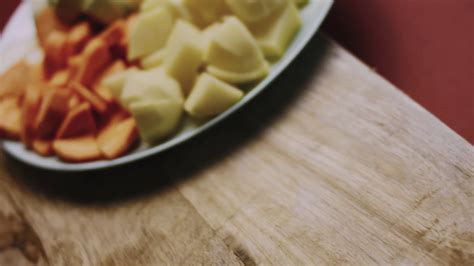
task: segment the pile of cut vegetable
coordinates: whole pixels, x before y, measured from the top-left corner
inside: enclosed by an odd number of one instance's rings
[[[132,150],[140,141],[152,144],[163,142],[179,129],[184,116],[199,120],[211,118],[227,110],[244,96],[244,89],[268,76],[270,65],[281,57],[301,25],[298,7],[305,4],[305,0],[146,0],[142,2],[137,0],[55,0],[35,15],[39,43],[45,55],[39,64],[18,63],[0,76],[0,137],[22,141],[26,147],[43,156],[55,156],[67,162],[83,162],[117,158]]]

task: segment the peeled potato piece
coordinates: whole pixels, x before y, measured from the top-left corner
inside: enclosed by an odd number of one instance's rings
[[[106,87],[109,89],[112,94],[116,99],[120,99],[123,89],[127,75],[139,70],[135,66],[124,71],[115,73],[107,77],[101,82],[101,86]]]
[[[141,65],[144,69],[148,69],[160,66],[163,62],[166,55],[166,49],[161,49],[141,59]]]
[[[102,97],[105,101],[109,103],[113,101],[114,99],[113,95],[109,88],[108,87],[103,85],[105,79],[117,73],[121,73],[125,71],[126,67],[125,63],[121,60],[116,60],[116,61],[107,67],[98,77],[94,82],[92,88],[96,94],[97,94]]]
[[[144,141],[150,143],[154,143],[168,136],[176,130],[180,122],[182,114],[182,104],[170,99],[161,99],[157,100],[146,100],[132,103],[130,106],[130,110],[137,122],[140,134]]]
[[[182,103],[184,99],[179,83],[175,80],[164,73],[164,71],[160,69],[156,69],[148,71],[139,71],[131,73],[127,75],[122,94],[120,100],[125,106],[129,106],[133,103],[145,100],[149,100],[170,99],[178,103]]]
[[[88,136],[84,136],[75,138],[54,140],[53,143],[53,149],[56,154],[63,160],[69,162],[77,163],[98,160],[102,158],[102,154],[93,135]]]
[[[263,19],[269,16],[271,13],[285,5],[290,0],[225,0],[228,5],[234,14],[245,22],[248,22],[252,23]]]
[[[221,80],[235,84],[239,84],[251,82],[262,78],[268,74],[269,66],[265,60],[262,52],[259,48],[255,40],[244,24],[234,17],[227,17],[218,27],[214,29],[208,34],[210,38],[209,45],[206,55],[206,60],[208,64],[208,72]]]
[[[308,3],[308,0],[293,0],[291,1],[299,7],[302,7]]]
[[[167,73],[172,77],[179,81],[185,95],[187,95],[197,74],[198,69],[203,61],[202,35],[199,29],[198,29],[190,23],[183,20],[178,20],[174,28],[167,43],[164,57],[163,66]]]
[[[174,24],[174,18],[169,9],[163,6],[160,6],[148,12],[140,13],[135,22],[131,25],[131,29],[129,37],[129,41],[128,60],[134,60],[152,53],[153,52],[158,50],[164,46]]]
[[[198,79],[188,98],[185,103],[185,110],[194,117],[203,118],[219,114],[223,112],[236,103],[243,97],[243,92],[238,89],[215,78],[208,74],[202,73]]]
[[[135,120],[132,118],[128,118],[128,119],[107,125],[98,135],[97,140],[100,149],[104,155],[108,159],[114,159],[119,157],[129,150],[136,141],[138,137],[138,132]]]
[[[250,28],[265,56],[275,58],[281,57],[284,53],[289,43],[290,43],[294,36],[301,26],[301,19],[297,7],[292,3],[288,3],[286,7],[280,12],[275,13],[266,19],[250,26]]]
[[[166,4],[169,1],[167,0],[144,0],[140,6],[140,10],[141,12],[145,12],[150,11],[159,6],[162,5]]]
[[[183,0],[184,4],[191,14],[193,21],[197,26],[202,27],[206,26],[217,21],[221,17],[229,12],[228,8],[224,0]]]

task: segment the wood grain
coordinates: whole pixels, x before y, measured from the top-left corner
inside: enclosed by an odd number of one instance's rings
[[[192,265],[274,264],[289,265],[389,264],[468,265],[474,264],[474,210],[473,205],[474,149],[463,139],[336,44],[319,34],[289,69],[249,106],[209,132],[173,150],[138,163],[112,170],[82,174],[53,173],[31,168],[3,155],[0,158],[0,213],[24,226],[19,235],[28,235],[28,243],[31,254],[14,245],[4,248],[0,259],[16,249],[18,259],[32,263],[56,265]],[[0,234],[0,246],[14,230],[9,224]]]

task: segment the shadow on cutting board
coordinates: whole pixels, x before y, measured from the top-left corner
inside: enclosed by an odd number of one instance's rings
[[[7,156],[7,166],[14,183],[18,183],[22,188],[51,197],[83,204],[108,204],[114,202],[147,195],[171,188],[178,183],[194,176],[202,170],[230,156],[253,138],[264,131],[272,123],[276,123],[279,118],[287,109],[291,107],[307,88],[311,78],[319,74],[320,70],[319,64],[327,54],[329,42],[323,35],[317,34],[297,58],[270,86],[255,99],[215,127],[187,142],[165,152],[140,161],[108,170],[104,170],[81,173],[68,173],[54,172],[38,169],[22,163]]]

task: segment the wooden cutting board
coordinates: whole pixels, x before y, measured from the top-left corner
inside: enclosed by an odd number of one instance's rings
[[[326,264],[379,264],[474,265],[474,204],[474,148],[434,117],[335,43],[319,34],[288,70],[249,106],[209,132],[171,151],[139,163],[108,171],[74,175],[48,172],[28,167],[0,154],[0,265],[157,265],[272,264],[291,265]]]

